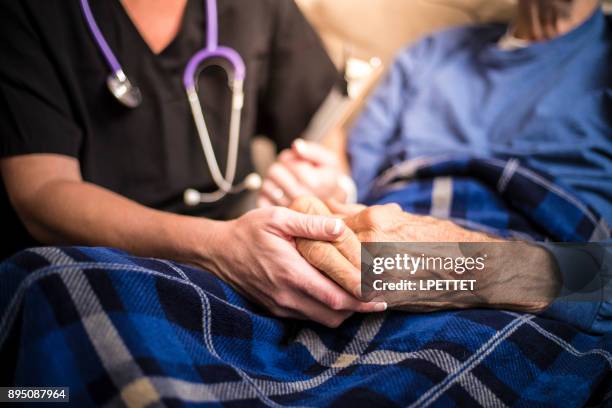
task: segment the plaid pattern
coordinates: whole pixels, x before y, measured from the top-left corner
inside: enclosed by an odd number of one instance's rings
[[[162,260],[136,258],[115,250],[84,248],[39,248],[20,253],[0,265],[0,374],[23,386],[69,386],[73,405],[139,406],[148,405],[189,406],[385,406],[571,407],[612,404],[612,334],[596,336],[581,332],[570,325],[530,315],[488,310],[468,310],[415,315],[397,312],[372,315],[355,315],[337,329],[271,318],[209,273]],[[609,237],[609,228],[590,210],[563,189],[512,161],[441,160],[410,162],[386,172],[377,183],[377,201],[395,201],[416,212],[452,217],[474,228],[488,228],[500,233],[560,240],[585,240]]]
[[[474,310],[416,315],[395,312],[351,318],[335,331],[310,323],[300,324],[268,317],[236,294],[229,286],[207,273],[165,261],[131,257],[115,250],[75,248],[43,248],[22,252],[3,264],[0,273],[0,341],[4,371],[13,355],[17,357],[15,384],[70,386],[71,402],[79,406],[101,405],[240,406],[486,406],[552,406],[577,407],[611,398],[612,334],[601,337],[586,335],[564,324],[532,316],[499,311]],[[17,342],[19,353],[10,355],[11,342]]]
[[[451,218],[456,222],[470,228],[487,231],[501,236],[525,239],[548,240],[559,242],[576,242],[605,241],[610,239],[610,229],[606,219],[587,206],[567,187],[561,185],[550,176],[525,167],[516,159],[504,160],[489,158],[459,157],[449,155],[408,160],[388,170],[377,179],[367,200],[368,204],[397,202],[407,211],[419,214],[429,214],[444,218]],[[609,218],[612,214],[603,214]]]

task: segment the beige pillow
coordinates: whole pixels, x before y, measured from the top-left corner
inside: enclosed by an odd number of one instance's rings
[[[347,51],[351,56],[367,60],[373,57],[379,57],[385,62],[389,61],[401,47],[416,40],[424,35],[447,27],[471,23],[495,21],[508,21],[511,17],[515,7],[516,0],[296,0],[307,17],[320,33],[334,61],[340,66]]]

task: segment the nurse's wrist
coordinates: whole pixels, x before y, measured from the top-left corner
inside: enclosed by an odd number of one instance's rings
[[[176,248],[180,258],[178,260],[198,267],[216,273],[216,269],[214,260],[221,250],[218,238],[227,223],[225,222],[196,217],[184,217],[178,222],[174,221],[172,228],[180,228],[180,236],[175,240]]]

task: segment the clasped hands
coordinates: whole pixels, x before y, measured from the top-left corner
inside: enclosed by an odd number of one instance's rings
[[[526,312],[538,312],[548,306],[559,290],[559,281],[554,262],[547,251],[536,245],[516,241],[511,244],[499,238],[465,229],[450,221],[406,213],[396,204],[368,207],[357,205],[344,205],[330,200],[326,204],[314,197],[300,197],[293,202],[290,208],[296,211],[312,215],[335,216],[342,218],[347,227],[340,236],[331,242],[296,238],[297,249],[308,262],[357,299],[383,301],[393,308],[416,312],[478,307],[507,309]],[[361,242],[432,243],[457,243],[453,254],[446,253],[426,254],[437,256],[460,255],[466,251],[478,251],[485,247],[489,256],[486,269],[475,276],[478,289],[467,292],[446,291],[428,292],[395,292],[385,295],[363,294],[361,290]],[[421,278],[438,279],[457,279],[452,271],[424,270]],[[431,251],[436,251],[436,246],[426,246]],[[449,251],[447,244],[442,251]],[[459,243],[473,243],[468,245]]]
[[[245,264],[241,275],[271,276],[263,281],[257,279],[229,276],[229,280],[246,295],[256,299],[276,315],[312,319],[334,328],[352,313],[379,311],[385,306],[416,312],[469,307],[488,307],[530,312],[540,311],[554,299],[559,287],[559,281],[554,262],[545,250],[535,245],[518,242],[507,245],[487,246],[492,252],[486,273],[478,276],[478,290],[467,293],[427,292],[394,293],[381,298],[361,291],[361,242],[433,243],[504,243],[501,239],[465,229],[449,221],[406,213],[394,204],[370,207],[339,204],[336,200],[343,200],[347,197],[337,181],[342,173],[339,161],[331,152],[316,144],[298,140],[291,148],[284,151],[268,173],[258,203],[260,209],[246,218],[254,218],[261,210],[281,214],[280,207],[287,207],[295,211],[282,212],[282,217],[272,218],[280,221],[252,232],[262,235],[261,243],[266,243],[268,238],[274,238],[274,246],[286,248],[286,252],[276,261],[290,264],[291,268],[278,267],[276,263],[258,268]],[[337,217],[344,221],[340,234],[315,237],[316,228],[307,227],[298,234],[281,227],[292,213],[322,217]],[[457,279],[445,272],[430,270],[423,272],[421,277],[435,279]],[[269,295],[273,293],[293,292],[296,287],[303,289],[287,298]],[[304,294],[320,303],[316,307],[304,298]],[[285,240],[277,240],[280,231]],[[246,221],[242,226],[253,229]],[[267,253],[262,246],[258,253]],[[254,269],[268,272],[254,273]],[[314,197],[323,197],[326,203]],[[455,253],[461,252],[458,244]],[[267,282],[268,290],[263,289]]]

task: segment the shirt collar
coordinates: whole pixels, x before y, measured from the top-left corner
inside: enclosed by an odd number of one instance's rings
[[[537,42],[528,42],[509,36],[508,30],[497,37],[482,50],[485,51],[482,62],[500,63],[504,61],[518,60],[545,59],[544,55],[551,53],[555,54],[558,53],[564,54],[573,52],[576,48],[581,48],[585,43],[597,41],[604,33],[606,29],[606,18],[601,8],[597,8],[593,15],[577,27],[570,31],[562,35],[550,40]],[[504,43],[502,47],[500,43]]]

